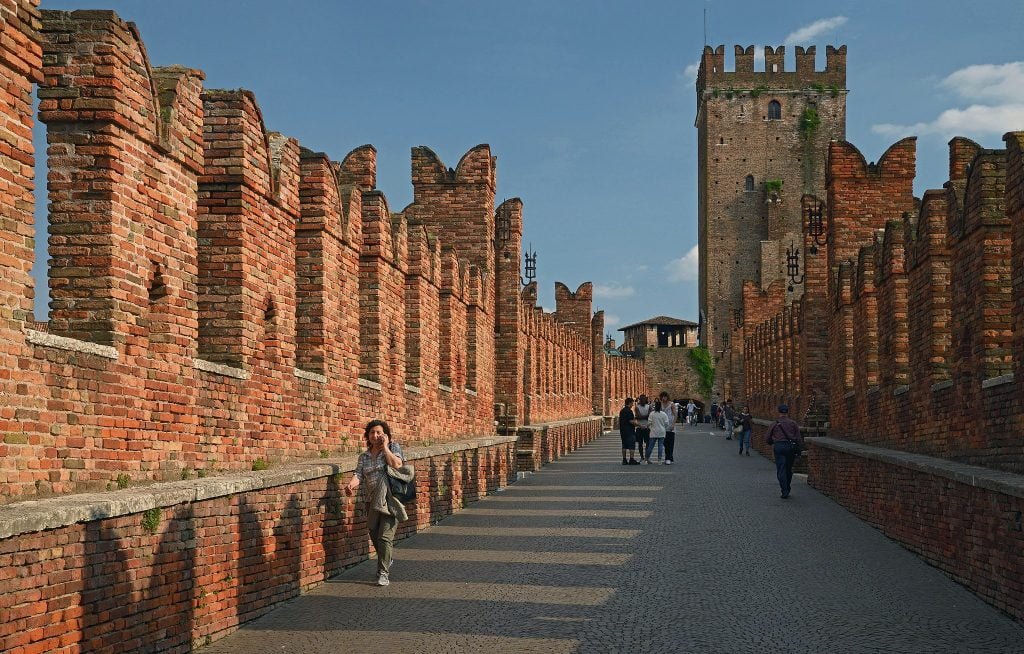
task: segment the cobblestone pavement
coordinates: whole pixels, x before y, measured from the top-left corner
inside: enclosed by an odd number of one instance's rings
[[[1024,627],[1008,618],[797,479],[790,500],[780,500],[773,465],[760,456],[740,457],[723,433],[700,426],[677,435],[676,465],[620,466],[617,434],[608,434],[558,462],[397,545],[391,587],[373,586],[374,563],[365,562],[201,651],[205,654],[240,653],[405,652],[808,652],[1024,652]]]

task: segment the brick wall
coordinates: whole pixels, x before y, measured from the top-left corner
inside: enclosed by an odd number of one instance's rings
[[[831,496],[852,512],[971,589],[988,602],[1019,619],[1024,619],[1024,588],[1021,584],[1021,571],[1024,567],[1024,534],[1021,530],[1021,516],[1024,506],[1019,482],[1015,494],[989,485],[985,470],[926,468],[917,462],[886,450],[866,453],[845,451],[823,443],[813,447],[809,483]]]
[[[334,462],[307,463],[260,473],[248,473],[216,479],[171,482],[146,489],[77,496],[75,502],[39,503],[29,511],[0,506],[0,574],[5,590],[0,596],[0,651],[16,653],[89,651],[94,652],[158,651],[186,652],[224,635],[368,556],[365,502],[342,492],[356,461],[352,457]],[[515,479],[515,441],[507,436],[438,446],[410,448],[406,456],[417,467],[417,499],[407,507],[410,518],[399,526],[398,538],[405,538]]]
[[[376,185],[376,150],[364,144],[338,162],[267,129],[253,93],[203,88],[203,73],[183,66],[152,67],[136,27],[108,11],[38,12],[32,2],[0,2],[5,38],[0,50],[7,90],[2,94],[6,150],[0,153],[3,192],[11,209],[2,222],[4,253],[0,286],[0,396],[0,503],[16,499],[249,469],[259,459],[273,463],[357,451],[363,424],[371,417],[386,417],[406,443],[493,434],[496,402],[521,425],[592,415],[595,407],[595,354],[590,333],[591,303],[589,283],[572,292],[559,284],[559,310],[545,315],[519,291],[523,203],[513,199],[495,208],[495,159],[486,145],[476,146],[451,170],[425,146],[412,149],[413,204],[396,212]],[[33,205],[31,92],[38,83],[39,114],[48,132],[51,307],[47,323],[32,321]]]
[[[1005,554],[1020,549],[1018,513],[1024,466],[1019,436],[1024,432],[1021,308],[1024,304],[1024,234],[1019,227],[1024,199],[1023,134],[1009,133],[1006,150],[985,150],[967,139],[955,138],[949,143],[949,180],[942,190],[928,190],[919,202],[911,196],[915,159],[913,141],[904,140],[891,147],[877,164],[868,164],[851,144],[833,143],[828,173],[828,278],[809,287],[798,309],[803,315],[801,333],[811,325],[808,303],[823,298],[830,337],[815,342],[787,337],[785,310],[755,326],[745,341],[748,386],[768,393],[757,408],[766,416],[770,400],[789,400],[787,375],[814,376],[822,360],[828,365],[828,438],[813,446],[808,465],[811,483],[973,589],[990,602],[1020,617],[1020,562]],[[787,343],[807,351],[790,358]]]

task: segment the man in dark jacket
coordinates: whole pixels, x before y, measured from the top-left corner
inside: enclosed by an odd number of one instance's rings
[[[622,446],[622,465],[639,465],[639,462],[635,460],[634,455],[636,444],[636,435],[635,430],[636,422],[633,407],[634,401],[632,397],[627,397],[619,415],[619,427]]]
[[[789,407],[784,404],[778,406],[779,418],[767,431],[767,443],[772,445],[777,469],[777,477],[780,485],[782,498],[787,499],[790,495],[793,472],[793,464],[803,445],[803,439],[798,424],[789,417]]]

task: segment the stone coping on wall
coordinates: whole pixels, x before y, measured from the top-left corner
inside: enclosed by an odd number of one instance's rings
[[[0,539],[97,520],[138,513],[149,510],[302,482],[355,470],[358,454],[330,460],[289,464],[274,469],[229,474],[210,478],[157,483],[149,486],[97,493],[87,493],[18,502],[0,506]],[[478,437],[429,445],[413,445],[403,450],[405,458],[412,461],[515,442],[515,435]]]
[[[119,358],[118,350],[114,347],[51,334],[29,329],[25,331],[27,341],[34,345],[89,354],[115,360]]]
[[[516,428],[519,430],[524,430],[539,431],[550,428],[555,428],[568,425],[576,424],[592,420],[601,420],[603,424],[603,416],[595,415],[579,417],[555,421],[526,425],[521,425]]]
[[[816,434],[826,430],[828,426],[820,427],[815,427],[799,425],[800,431],[805,434]],[[752,418],[751,422],[756,425],[768,428],[775,424],[776,420],[772,419]],[[810,435],[805,437],[810,438]]]
[[[930,456],[877,447],[844,440],[826,437],[808,438],[814,446],[838,451],[864,458],[898,466],[945,478],[974,487],[978,487],[1019,498],[1024,498],[1024,475],[1017,474],[948,460]]]

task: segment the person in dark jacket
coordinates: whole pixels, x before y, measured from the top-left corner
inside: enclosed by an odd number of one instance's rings
[[[788,405],[783,404],[778,406],[779,417],[769,429],[767,435],[767,443],[772,445],[777,469],[777,476],[780,486],[782,499],[787,499],[790,495],[793,472],[793,464],[803,445],[803,439],[798,424],[790,418]]]
[[[744,406],[741,412],[735,416],[736,424],[742,428],[738,435],[739,445],[739,454],[743,456],[744,452],[747,456],[751,455],[749,451],[752,431],[752,416],[749,411],[749,407]]]
[[[627,397],[623,407],[620,411],[619,416],[619,428],[622,446],[622,465],[639,465],[634,453],[636,445],[636,420],[633,408],[634,401],[632,397]]]

